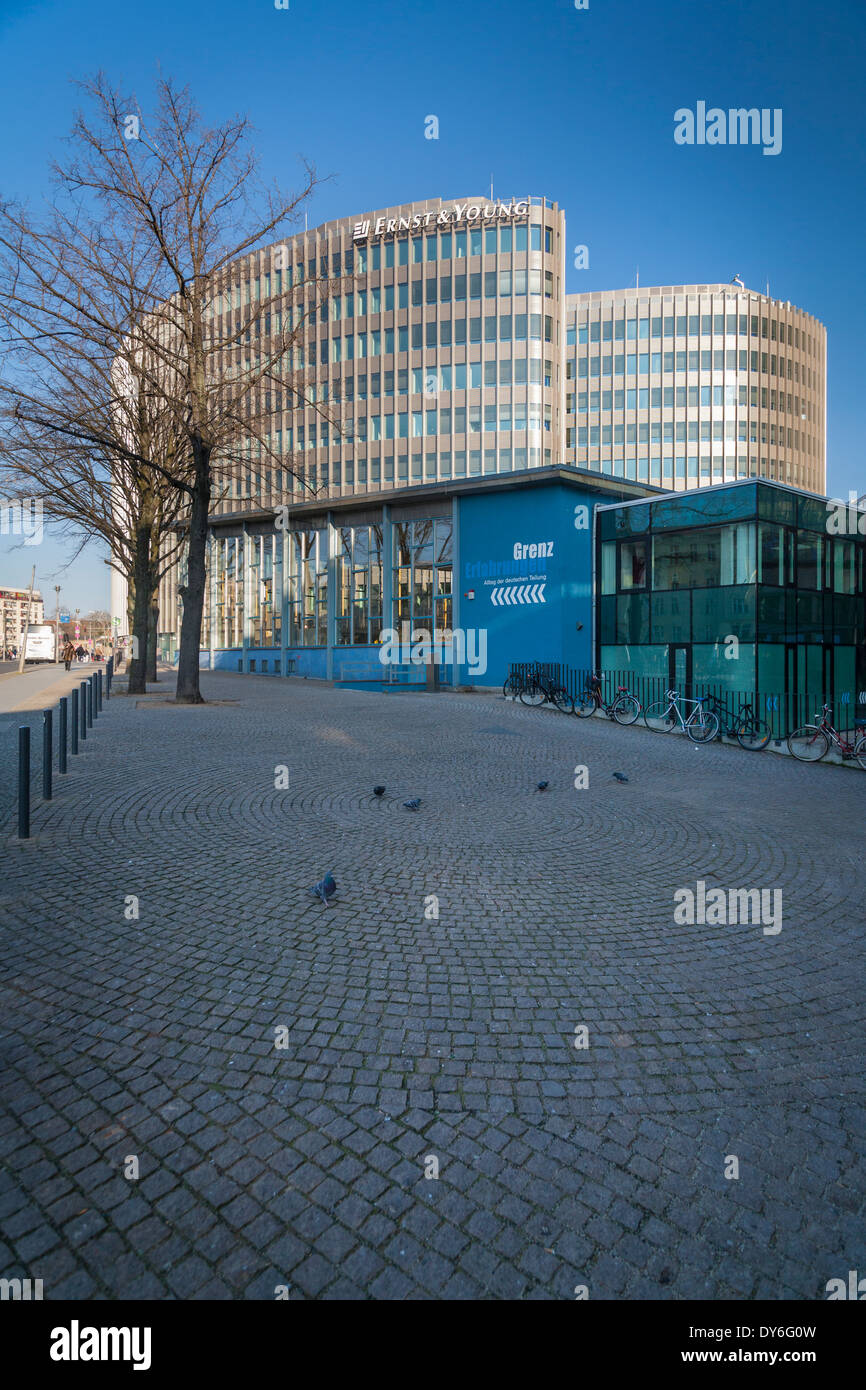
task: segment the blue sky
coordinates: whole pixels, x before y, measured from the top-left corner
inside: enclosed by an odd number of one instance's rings
[[[61,151],[77,98],[69,80],[102,69],[147,102],[157,69],[189,85],[207,117],[215,121],[241,111],[254,122],[264,172],[292,186],[303,154],[329,178],[310,205],[310,225],[414,199],[484,192],[493,176],[496,195],[544,193],[566,208],[570,242],[589,246],[589,269],[569,271],[571,291],[632,285],[638,265],[641,284],[728,282],[733,276],[807,310],[825,323],[829,336],[829,493],[866,492],[859,410],[864,366],[864,111],[862,75],[866,53],[866,7],[846,1],[739,0],[735,6],[680,0],[593,0],[579,12],[571,0],[454,2],[295,0],[283,11],[268,0],[150,0],[142,6],[108,0],[4,1],[0,22],[4,62],[0,117],[6,135],[0,195],[39,200],[47,188],[47,162]],[[720,107],[782,108],[783,150],[770,158],[757,147],[681,147],[673,142],[673,112],[702,100]],[[82,609],[107,605],[107,569],[94,548],[63,572],[69,544],[14,549],[1,538],[0,582],[23,583],[34,559],[44,592],[62,582],[65,602]],[[439,140],[424,139],[424,119],[439,117]]]

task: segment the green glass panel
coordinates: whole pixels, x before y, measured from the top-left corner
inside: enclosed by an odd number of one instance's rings
[[[599,639],[602,644],[612,644],[616,642],[616,607],[617,601],[615,597],[602,597],[599,602]]]
[[[774,521],[781,524],[794,525],[796,520],[796,512],[797,496],[795,492],[758,483],[758,515],[763,519]]]
[[[649,640],[649,598],[647,594],[636,593],[622,596],[617,599],[617,641],[622,644],[646,644]]]
[[[652,503],[652,525],[654,531],[675,528],[700,527],[726,521],[754,517],[756,509],[755,485],[748,484],[743,486],[707,488],[698,493],[664,499]]]
[[[758,587],[757,614],[758,629],[757,634],[759,642],[783,643],[786,639],[786,598],[785,591],[781,589],[772,589],[766,586]]]
[[[652,594],[652,630],[651,634],[653,643],[682,643],[691,641],[690,619],[691,595],[689,590],[678,592]]]
[[[809,643],[823,643],[824,630],[822,594],[798,592],[796,596],[796,624],[797,640]]]
[[[726,586],[719,590],[706,589],[694,591],[692,597],[692,637],[694,642],[715,642],[724,643],[728,636],[735,636],[742,642],[755,642],[755,594],[754,585]]]
[[[668,669],[668,654],[666,646],[628,646],[610,645],[601,647],[601,669],[606,672],[621,672],[637,676],[659,677],[667,679]]]
[[[755,647],[753,643],[741,643],[735,656],[730,656],[731,648],[720,642],[712,645],[692,644],[692,673],[694,686],[699,690],[704,686],[720,687],[731,695],[738,694],[751,698],[754,687],[755,659]]]
[[[798,526],[827,535],[828,512],[825,500],[819,498],[799,496],[797,509],[798,513],[797,520]]]

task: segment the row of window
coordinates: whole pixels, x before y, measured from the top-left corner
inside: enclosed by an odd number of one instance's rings
[[[806,454],[812,453],[812,438],[792,427],[778,426],[773,422],[746,420],[729,420],[679,421],[681,422],[657,421],[611,425],[566,427],[566,446],[582,448],[608,445],[654,443],[712,442],[728,441],[768,444],[799,451],[801,447]]]
[[[719,335],[760,337],[812,352],[815,348],[813,335],[795,325],[755,315],[716,313],[634,318],[620,317],[578,325],[567,330],[567,344],[594,342]]]
[[[800,364],[795,360],[765,353],[718,349],[669,352],[614,354],[577,358],[576,378],[607,376],[658,375],[689,371],[749,371],[787,378],[810,387],[818,384],[819,374],[804,364],[801,377]],[[575,373],[568,371],[569,362],[567,366],[567,377],[571,378]]]
[[[714,671],[708,662],[707,679],[728,679],[735,690],[742,685],[738,672],[747,669],[754,653],[743,645],[747,643],[803,643],[853,647],[863,642],[863,614],[861,601],[848,595],[734,586],[722,589],[684,590],[677,592],[635,593],[599,599],[598,615],[599,641],[605,646],[621,645],[629,648],[704,643],[714,644],[719,662]],[[740,640],[739,661],[728,661],[723,654],[732,634]],[[779,662],[776,689],[784,688],[784,673]],[[815,672],[815,690],[822,689],[821,676]],[[853,680],[853,662],[848,679]]]
[[[267,470],[226,479],[220,488],[224,510],[237,510],[237,503],[260,502],[269,497],[282,498],[293,494],[306,499],[329,486],[413,482],[428,479],[474,476],[482,474],[519,471],[552,465],[552,448],[531,445],[515,447],[489,447],[467,450],[429,450],[412,454],[372,453],[369,458],[359,457],[306,462],[288,470]]]
[[[430,232],[424,235],[390,240],[320,255],[251,277],[216,294],[208,312],[208,317],[235,310],[254,302],[275,296],[310,281],[378,271],[382,268],[460,259],[480,255],[523,253],[531,251],[551,253],[553,246],[553,230],[535,223],[528,225],[504,226],[448,232]],[[280,247],[275,249],[274,258],[278,260]]]
[[[756,386],[729,384],[723,385],[635,388],[573,393],[566,393],[566,414],[594,413],[600,410],[694,408],[712,406],[749,406],[777,412],[792,414],[808,419],[812,419],[812,403],[804,397],[802,403],[799,395]]]
[[[264,393],[264,413],[300,410],[317,403],[345,403],[361,400],[407,396],[412,395],[436,396],[456,390],[535,384],[552,386],[553,361],[539,357],[499,357],[491,360],[432,365],[424,367],[390,369],[337,378],[332,382],[312,383],[306,388],[305,397],[287,390]]]
[[[320,340],[317,364],[323,365],[374,357],[424,348],[460,346],[466,344],[521,341],[553,341],[553,318],[539,314],[505,314],[438,320],[434,319],[404,327],[349,334]],[[315,364],[315,356],[308,359],[309,351],[315,352],[315,343],[306,350],[302,344],[296,348],[294,367],[298,369]]]
[[[854,541],[789,530],[775,524],[744,522],[720,527],[707,527],[685,532],[669,531],[639,540],[610,541],[602,544],[602,595],[648,588],[655,590],[695,589],[757,583],[813,590],[829,589],[842,594],[855,594],[862,587],[863,551]]]
[[[554,280],[552,273],[522,269],[481,272],[415,280],[333,296],[319,306],[320,321],[338,321],[428,304],[460,302],[485,298],[504,298],[544,294],[544,298],[553,298]],[[289,329],[304,316],[303,306],[288,306],[281,321]],[[310,313],[316,306],[310,305],[305,312]],[[265,315],[265,330],[269,326]]]

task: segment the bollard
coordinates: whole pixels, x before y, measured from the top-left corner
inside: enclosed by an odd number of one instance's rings
[[[53,743],[53,716],[51,708],[43,711],[43,752],[42,775],[42,791],[43,799],[48,800],[52,799],[52,765]]]
[[[97,712],[102,712],[103,702],[103,673],[101,669],[96,673]]]
[[[106,668],[106,683],[105,696],[106,700],[110,698],[111,681],[112,681],[114,665],[114,658],[113,655],[109,659]]]
[[[79,689],[73,688],[71,695],[71,751],[73,755],[77,755],[79,750],[78,744],[79,734]]]
[[[87,689],[87,724],[89,728],[92,728],[94,721],[94,679],[91,674],[86,683]]]
[[[58,754],[58,768],[60,774],[65,774],[67,770],[67,742],[68,712],[67,697],[61,697],[59,704]]]
[[[18,838],[29,838],[30,834],[30,730],[29,726],[19,726],[18,790]]]
[[[86,682],[82,681],[80,684],[80,698],[79,702],[80,708],[80,733],[82,740],[86,740],[87,736],[87,689]]]

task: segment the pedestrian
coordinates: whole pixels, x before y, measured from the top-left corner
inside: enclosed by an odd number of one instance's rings
[[[81,662],[84,660],[85,652],[83,646],[79,645],[76,650],[76,655],[79,662]]]
[[[63,653],[63,657],[66,671],[69,671],[71,666],[71,662],[75,656],[75,650],[70,640],[67,638]]]

